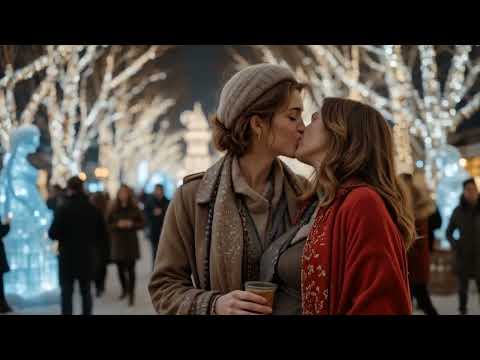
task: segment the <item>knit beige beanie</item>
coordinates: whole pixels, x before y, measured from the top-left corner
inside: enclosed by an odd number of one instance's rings
[[[265,93],[279,83],[287,80],[296,81],[294,73],[289,69],[283,66],[268,64],[258,64],[249,66],[235,74],[225,85],[221,92],[217,115],[219,119],[227,129],[230,129],[234,121],[251,105]]]

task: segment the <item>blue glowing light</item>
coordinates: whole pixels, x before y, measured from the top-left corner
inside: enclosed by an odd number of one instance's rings
[[[468,173],[460,166],[458,166],[461,156],[458,150],[452,146],[447,145],[437,150],[433,155],[437,168],[440,172],[439,176],[440,180],[438,183],[436,195],[437,203],[442,219],[442,227],[435,231],[435,237],[442,241],[443,245],[447,247],[447,242],[445,232],[454,209],[458,206],[463,189],[462,182],[470,177]]]
[[[47,233],[53,217],[52,213],[47,207],[37,188],[37,182],[38,170],[29,163],[27,156],[36,151],[39,145],[40,134],[38,128],[32,125],[24,125],[13,131],[11,135],[11,149],[4,159],[4,165],[0,174],[0,215],[2,219],[8,216],[12,216],[10,232],[4,239],[6,254],[10,267],[10,271],[4,275],[6,293],[22,299],[31,299],[43,296],[47,292],[58,290],[58,273],[57,258],[52,249],[54,244],[48,237]]]
[[[164,186],[164,191],[165,195],[168,199],[172,199],[174,193],[177,187],[176,180],[171,177],[167,174],[160,172],[155,172],[150,178],[147,182],[145,186],[145,193],[152,193],[156,184],[160,184]]]

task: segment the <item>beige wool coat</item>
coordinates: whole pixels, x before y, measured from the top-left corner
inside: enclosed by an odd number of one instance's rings
[[[215,203],[210,260],[209,278],[211,285],[211,290],[205,290],[204,278],[205,274],[206,231],[208,219],[208,204],[213,196],[216,179],[226,174],[232,174],[225,156],[205,172],[186,177],[183,184],[176,192],[167,211],[163,229],[160,238],[154,269],[148,287],[154,309],[160,314],[209,314],[212,299],[220,294],[242,289],[241,266],[242,262],[241,255],[243,237],[238,212],[235,205],[232,187],[220,185]],[[284,190],[288,206],[289,215],[292,223],[298,209],[298,198],[307,184],[306,179],[296,175],[281,160],[276,160],[283,172]],[[222,168],[224,161],[227,165]]]

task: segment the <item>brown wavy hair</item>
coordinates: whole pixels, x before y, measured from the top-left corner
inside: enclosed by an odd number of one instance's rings
[[[288,104],[292,92],[296,90],[301,91],[306,86],[300,83],[288,80],[281,82],[263,94],[246,109],[243,112],[238,119],[233,122],[232,128],[227,129],[216,115],[212,117],[210,121],[212,126],[213,134],[213,142],[217,150],[231,154],[240,157],[245,153],[251,144],[252,132],[249,120],[252,116],[257,115],[266,122],[270,129],[272,120],[275,114]]]
[[[308,198],[318,191],[322,191],[325,195],[319,206],[325,207],[331,204],[339,187],[351,177],[357,177],[367,184],[381,196],[392,219],[396,223],[408,249],[415,239],[415,229],[413,213],[407,204],[407,195],[396,174],[394,163],[394,143],[391,129],[381,114],[371,106],[353,100],[338,98],[325,98],[321,110],[321,114],[324,126],[331,139],[324,160],[319,168],[315,172],[312,188],[302,198]]]
[[[139,210],[138,202],[137,202],[135,194],[132,188],[125,184],[122,184],[117,192],[117,194],[115,200],[114,200],[109,212],[111,213],[116,212],[120,209],[121,209],[121,203],[119,197],[120,192],[122,189],[126,189],[128,194],[128,199],[127,206],[130,210],[131,209]]]
[[[429,190],[424,183],[419,181],[424,179],[418,173],[413,175],[408,173],[403,173],[399,175],[400,180],[404,187],[407,197],[406,203],[410,208],[414,216],[415,220],[424,220],[426,219],[435,212],[435,205],[429,194]]]

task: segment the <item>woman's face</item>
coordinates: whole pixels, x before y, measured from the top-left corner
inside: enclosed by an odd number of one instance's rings
[[[119,201],[123,203],[127,203],[129,198],[129,191],[125,188],[121,188],[119,191],[118,195]]]
[[[318,169],[318,168],[323,161],[329,144],[329,135],[319,112],[315,112],[312,116],[312,122],[306,127],[295,154],[295,157],[299,160]]]
[[[295,152],[302,135],[305,128],[302,117],[303,107],[303,100],[300,91],[294,90],[291,95],[288,103],[286,107],[275,114],[272,120],[270,131],[266,131],[268,134],[268,147],[275,157],[280,155],[290,157],[294,157]]]

